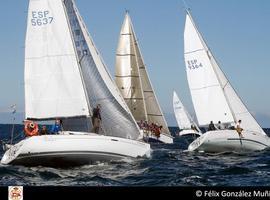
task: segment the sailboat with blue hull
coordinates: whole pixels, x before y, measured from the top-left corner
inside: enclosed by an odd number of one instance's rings
[[[151,152],[150,145],[141,140],[139,128],[121,94],[110,75],[85,25],[73,0],[29,0],[25,56],[25,112],[27,120],[38,121],[45,121],[57,119],[62,119],[63,130],[53,134],[29,136],[16,144],[7,145],[8,148],[1,160],[1,164],[15,164],[31,166],[35,165],[56,166],[67,166],[87,164],[99,161],[106,161],[125,158],[149,157]],[[101,128],[99,134],[91,132],[93,125],[91,120],[93,108],[101,104],[101,114],[102,119]]]

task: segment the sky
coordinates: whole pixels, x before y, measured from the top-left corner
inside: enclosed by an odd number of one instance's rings
[[[186,107],[194,117],[194,112],[187,81],[183,55],[183,35],[185,16],[184,5],[181,0],[82,0],[76,0],[77,6],[97,47],[101,54],[112,76],[114,76],[115,66],[115,55],[121,26],[124,19],[125,10],[129,10],[130,14],[151,81],[162,109],[170,126],[176,125],[173,113],[172,101],[173,89],[177,92]],[[270,0],[185,0],[191,10],[194,20],[200,31],[231,83],[251,112],[263,127],[270,127],[270,61],[269,63],[270,53],[269,47],[270,43]],[[12,123],[12,117],[9,107],[13,104],[17,104],[16,122],[21,122],[23,118],[24,106],[24,88],[23,84],[24,62],[24,46],[28,0],[9,0],[1,3],[0,22],[1,27],[0,40],[0,123]]]

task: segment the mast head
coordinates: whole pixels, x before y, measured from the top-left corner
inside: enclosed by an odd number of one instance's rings
[[[125,10],[125,18],[128,18],[130,21],[130,16],[129,13],[130,15],[130,10],[126,9]]]
[[[186,13],[186,14],[190,15],[191,8],[190,10],[190,8],[185,1],[186,0],[182,0],[182,1],[184,5],[184,9]]]
[[[125,14],[128,15],[129,15],[130,11],[129,9],[125,9]]]

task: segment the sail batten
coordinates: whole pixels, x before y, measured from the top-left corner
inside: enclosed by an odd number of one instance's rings
[[[131,20],[127,13],[120,33],[120,37],[117,51],[116,64],[116,72],[115,76],[117,84],[122,93],[134,116],[137,121],[146,120],[151,123],[157,123],[163,127],[163,132],[170,134],[166,121],[159,105],[152,86],[147,72],[143,60],[139,46]],[[123,54],[132,54],[132,56],[129,56],[127,60],[124,60],[123,57],[119,56],[120,52]],[[137,98],[141,99],[143,100],[135,104],[131,101]],[[121,78],[121,76],[128,76],[131,78],[129,80]],[[135,55],[135,59],[136,60],[132,61],[133,57],[133,53]],[[128,92],[133,90],[137,90],[134,93]],[[135,72],[136,76],[130,76],[130,74],[134,74]]]
[[[242,119],[242,126],[246,129],[265,134],[261,127],[250,113],[244,104],[231,85],[229,81],[218,65],[215,59],[203,38],[195,25],[189,12],[187,11],[184,35],[184,40],[185,48],[184,54],[187,74],[190,90],[195,111],[200,125],[204,126],[208,124],[212,121],[216,123],[219,121],[233,125],[239,120]]]
[[[109,73],[97,49],[94,44],[78,11],[73,0],[30,0],[26,41],[25,66],[25,87],[26,119],[47,120],[61,118],[65,130],[87,131],[91,131],[92,125],[91,119],[92,109],[99,104],[101,105],[102,127],[100,133],[113,136],[131,139],[138,139],[139,135],[139,129],[122,96]]]
[[[115,77],[116,83],[122,94],[134,117],[136,121],[144,120],[148,119],[146,111],[144,99],[141,82],[139,72],[135,49],[134,44],[134,39],[131,28],[130,23],[130,19],[128,15],[126,15],[125,19],[121,28],[116,56],[116,70]]]
[[[140,74],[141,81],[145,104],[147,116],[148,116],[148,121],[150,122],[159,123],[157,124],[163,127],[162,131],[165,133],[170,135],[170,130],[169,132],[168,126],[156,96],[146,68],[146,66],[143,60],[143,59],[136,34],[134,30],[132,23],[130,19],[130,24],[132,33],[134,40],[134,46],[136,51],[135,51],[137,58],[137,62]],[[140,66],[145,66],[143,67]]]

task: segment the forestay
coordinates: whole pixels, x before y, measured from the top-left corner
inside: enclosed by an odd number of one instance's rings
[[[240,98],[237,94],[233,87],[232,87],[230,83],[225,75],[219,67],[214,57],[214,55],[213,57],[210,51],[209,54],[214,68],[219,79],[224,92],[227,97],[228,102],[233,112],[236,122],[240,119],[242,120],[242,126],[247,130],[258,132],[264,135],[266,135],[266,134],[256,120],[248,110],[247,108]]]

